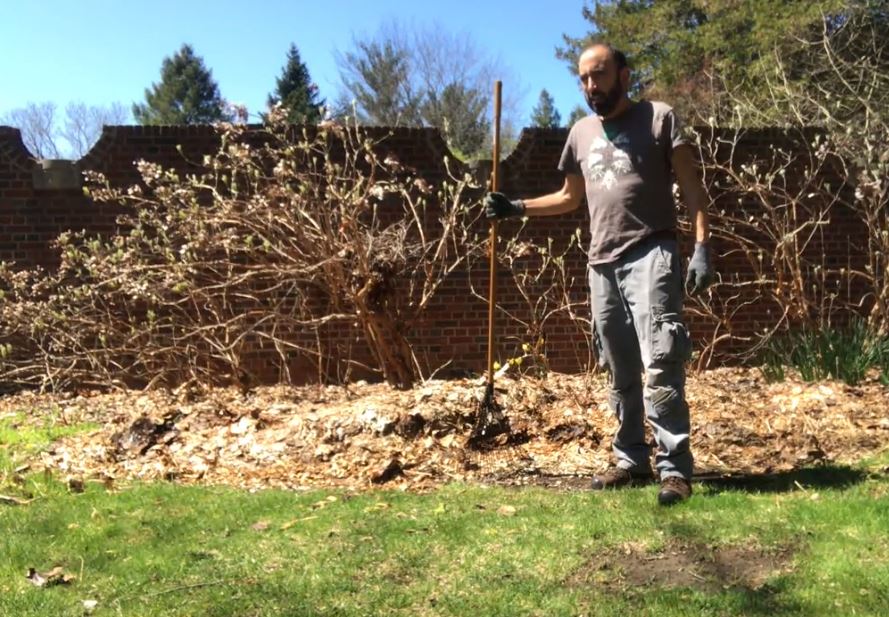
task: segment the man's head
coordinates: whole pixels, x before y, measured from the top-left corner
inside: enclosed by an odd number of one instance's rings
[[[586,48],[579,57],[578,72],[585,98],[592,111],[603,118],[609,117],[621,112],[626,104],[626,96],[629,86],[630,74],[625,55],[608,44],[598,43]]]

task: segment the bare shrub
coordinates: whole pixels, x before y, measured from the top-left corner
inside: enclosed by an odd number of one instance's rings
[[[811,331],[845,325],[853,314],[865,314],[872,333],[889,333],[889,120],[885,111],[889,102],[889,42],[885,38],[887,16],[872,2],[852,2],[840,16],[824,16],[820,31],[812,31],[793,54],[775,50],[772,72],[756,88],[768,97],[748,97],[741,88],[732,94],[734,116],[731,126],[713,127],[698,140],[712,194],[720,197],[711,209],[713,234],[718,238],[726,261],[742,256],[752,277],[725,271],[709,297],[690,300],[690,309],[714,325],[714,334],[701,355],[702,366],[722,347],[731,344],[736,356],[749,360],[776,335],[799,329]],[[751,303],[765,303],[772,318],[755,332],[740,333],[735,321]],[[837,252],[843,236],[831,228],[843,222],[860,231],[845,240],[845,254]],[[770,135],[789,137],[791,142],[769,143]]]
[[[393,385],[406,388],[422,377],[423,369],[412,355],[411,328],[449,274],[477,249],[469,239],[474,191],[470,177],[450,177],[435,186],[382,150],[385,136],[374,138],[358,127],[333,124],[299,130],[284,123],[286,111],[278,109],[262,127],[219,124],[219,148],[185,173],[143,160],[137,164],[143,183],[125,188],[112,186],[101,174],[88,173],[89,194],[95,201],[125,204],[129,213],[119,219],[120,232],[104,238],[69,232],[58,238],[62,266],[50,273],[2,268],[3,301],[0,305],[0,333],[11,345],[3,348],[2,379],[8,383],[58,387],[77,385],[157,385],[194,380],[203,384],[253,382],[246,359],[260,348],[275,349],[286,380],[294,356],[314,361],[319,379],[346,378],[356,360],[324,345],[326,340],[354,341],[357,335],[370,351],[369,365]]]

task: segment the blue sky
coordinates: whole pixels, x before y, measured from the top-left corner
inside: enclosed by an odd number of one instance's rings
[[[291,41],[296,44],[324,98],[335,99],[339,78],[334,51],[349,51],[354,35],[375,33],[381,23],[395,19],[419,26],[435,24],[453,34],[469,34],[480,50],[506,65],[512,81],[504,79],[504,95],[519,95],[516,108],[519,123],[524,127],[542,88],[550,91],[565,121],[575,105],[583,103],[576,79],[554,54],[564,32],[576,37],[586,32],[589,25],[580,15],[585,0],[449,0],[445,2],[394,0],[322,0],[317,2],[272,0],[177,0],[154,0],[147,2],[104,0],[4,0],[0,21],[0,116],[29,102],[52,101],[61,109],[71,101],[103,106],[120,101],[128,110],[134,101],[144,101],[144,89],[159,80],[162,58],[173,54],[185,41],[191,44],[213,73],[222,94],[229,101],[245,104],[254,113],[264,108],[266,98],[281,71]]]

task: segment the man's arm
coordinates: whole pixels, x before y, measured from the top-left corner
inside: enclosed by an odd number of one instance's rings
[[[692,223],[696,243],[703,243],[709,241],[709,220],[707,210],[709,198],[700,176],[696,159],[692,147],[687,144],[674,149],[672,153],[671,164],[678,182],[682,199],[689,211],[689,216]]]
[[[562,214],[577,209],[582,201],[584,193],[584,178],[578,174],[566,174],[563,186],[560,190],[540,197],[523,200],[510,200],[501,193],[489,193],[486,197],[484,203],[487,219],[497,219],[515,216],[545,216]]]
[[[563,186],[560,190],[540,197],[524,200],[526,216],[546,216],[563,214],[577,209],[582,201],[585,189],[583,176],[576,174],[566,174]]]
[[[695,246],[694,252],[689,263],[686,284],[694,294],[702,292],[715,280],[715,274],[711,261],[709,221],[707,210],[709,198],[700,176],[696,160],[691,145],[682,145],[673,150],[671,163],[679,185],[681,197],[688,208],[691,221],[694,226]]]

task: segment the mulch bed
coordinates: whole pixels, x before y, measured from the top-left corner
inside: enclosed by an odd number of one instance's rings
[[[483,380],[430,381],[410,391],[398,391],[383,384],[356,383],[350,386],[261,387],[246,393],[235,388],[94,392],[50,396],[25,392],[0,398],[0,419],[24,411],[28,422],[41,422],[51,413],[61,423],[96,422],[101,428],[55,442],[33,465],[79,481],[171,480],[184,483],[221,484],[253,489],[335,487],[362,490],[377,487],[422,491],[452,481],[539,484],[541,478],[558,479],[542,483],[570,489],[584,484],[583,478],[606,467],[610,459],[610,438],[617,424],[607,406],[607,384],[603,375],[551,375],[544,379],[502,377],[497,383],[496,399],[508,416],[513,434],[485,452],[465,447],[484,388]],[[807,383],[792,378],[780,383],[767,383],[756,369],[722,368],[688,376],[687,395],[693,418],[692,444],[698,472],[707,476],[774,474],[825,463],[847,464],[889,448],[889,388],[872,379],[855,387],[836,382]]]

